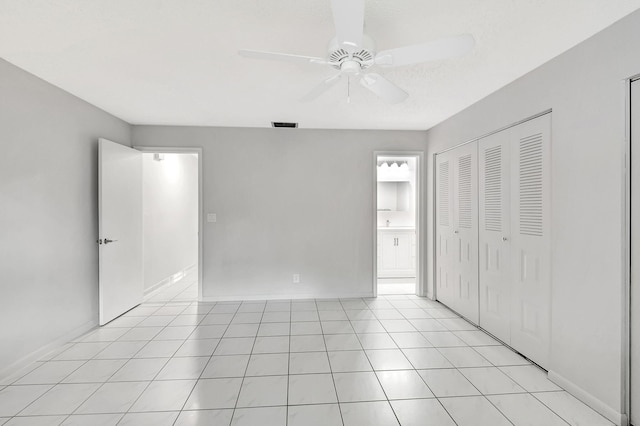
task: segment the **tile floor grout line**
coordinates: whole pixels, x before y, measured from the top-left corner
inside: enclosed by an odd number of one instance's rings
[[[338,407],[338,411],[340,415],[342,426],[344,426],[344,418],[340,404],[337,388],[333,371],[333,368],[331,364],[331,360],[329,356],[329,352],[326,344],[326,340],[324,332],[324,328],[320,320],[320,316],[319,311],[315,310],[318,312],[318,318],[319,318],[322,335],[323,343],[326,351],[327,361],[329,365],[329,369],[336,397],[336,404]],[[314,303],[317,309],[318,308],[317,299],[314,299]]]

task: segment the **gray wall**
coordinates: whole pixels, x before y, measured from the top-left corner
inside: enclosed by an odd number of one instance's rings
[[[145,292],[160,283],[166,284],[169,277],[197,264],[198,222],[198,158],[191,154],[164,154],[164,160],[155,162],[153,153],[143,153],[143,230],[144,286]]]
[[[98,293],[97,203],[97,138],[103,137],[122,143],[129,143],[131,129],[128,124],[0,59],[0,180],[0,325],[0,377],[10,371],[15,363],[47,345],[97,321]]]
[[[622,80],[640,72],[640,12],[636,12],[616,24],[432,129],[428,133],[428,162],[433,165],[433,154],[552,107],[552,341],[551,370],[575,388],[574,392],[609,414],[623,411],[622,393],[623,273],[624,262],[623,241],[624,194],[623,185],[625,99]],[[429,174],[429,200],[432,201],[433,174]],[[427,247],[432,248],[433,231],[429,227]],[[429,225],[433,224],[431,202],[427,208]],[[430,251],[427,257],[430,267],[433,255]]]
[[[188,127],[133,126],[133,144],[143,146],[197,147],[203,148],[203,171],[204,213],[217,213],[217,223],[204,223],[203,297],[207,298],[268,297],[326,297],[371,295],[373,286],[373,230],[375,219],[373,202],[374,176],[373,151],[378,150],[425,150],[425,132],[334,131],[291,129],[255,129]],[[292,284],[293,273],[301,274],[301,284]]]

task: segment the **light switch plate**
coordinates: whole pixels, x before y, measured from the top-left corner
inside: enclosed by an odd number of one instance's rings
[[[207,222],[212,223],[217,222],[217,215],[214,213],[210,213],[208,214],[207,215]]]

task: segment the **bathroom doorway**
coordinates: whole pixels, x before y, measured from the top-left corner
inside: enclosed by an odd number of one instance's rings
[[[418,217],[419,203],[418,192],[419,180],[418,176],[419,156],[406,154],[376,154],[376,265],[377,295],[398,295],[417,294],[418,270]]]

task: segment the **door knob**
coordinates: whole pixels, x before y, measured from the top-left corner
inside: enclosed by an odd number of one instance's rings
[[[505,236],[503,236],[502,239],[502,241],[506,242],[507,240],[508,242],[508,238]]]
[[[456,230],[455,229],[454,234],[458,234],[459,232],[460,231]]]
[[[106,244],[118,241],[119,240],[113,240],[105,238],[104,240],[104,244]]]

